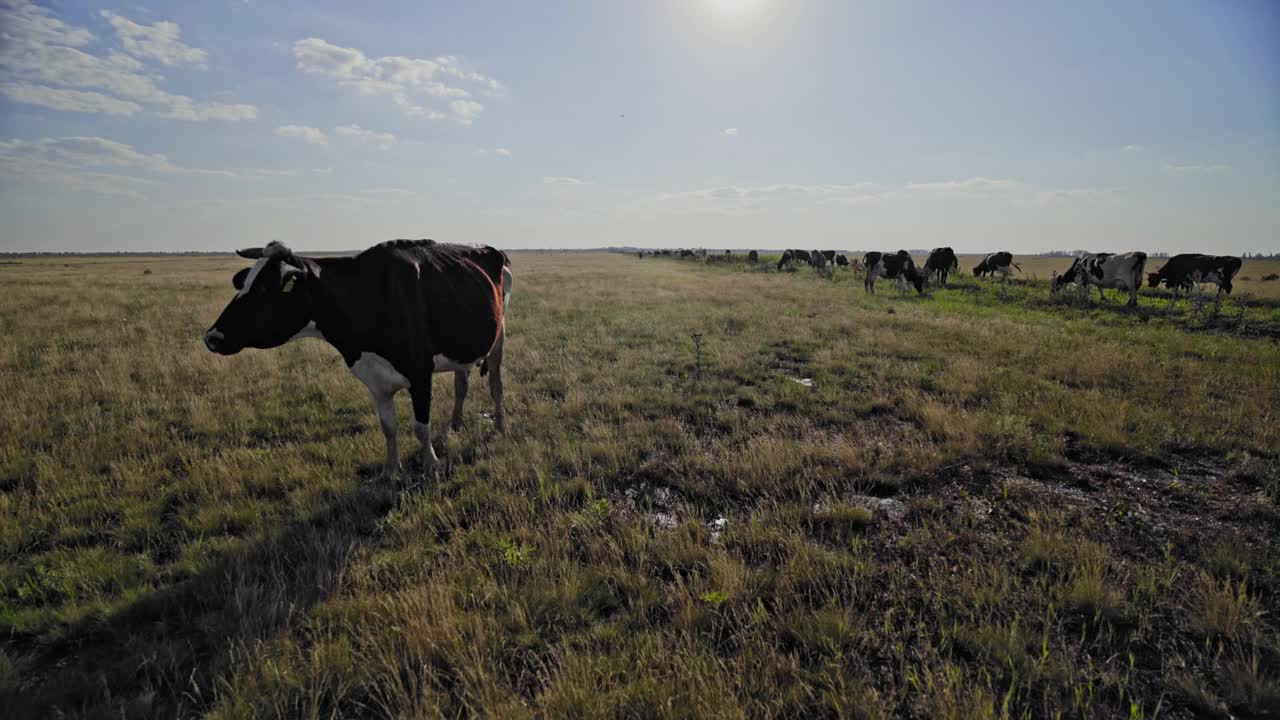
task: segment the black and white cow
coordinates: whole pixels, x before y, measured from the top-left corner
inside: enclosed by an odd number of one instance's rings
[[[825,251],[813,250],[809,253],[813,267],[818,274],[825,274],[830,271],[834,270],[833,259],[828,257]]]
[[[947,247],[933,249],[926,260],[925,273],[930,280],[935,279],[941,285],[945,287],[950,272],[959,270],[958,260],[952,248]]]
[[[1060,275],[1055,272],[1051,282],[1051,296],[1055,295],[1069,284],[1076,283],[1086,298],[1089,286],[1096,286],[1099,291],[1100,300],[1105,300],[1104,288],[1120,289],[1129,293],[1130,298],[1127,304],[1136,307],[1138,290],[1141,286],[1147,255],[1143,252],[1136,251],[1122,254],[1099,253],[1083,255],[1077,258],[1066,272]]]
[[[865,255],[864,262],[867,269],[864,285],[866,292],[873,294],[875,281],[879,277],[897,280],[899,292],[906,292],[908,283],[914,286],[919,294],[923,294],[925,276],[918,271],[910,254],[904,250],[900,250],[895,254],[876,252],[870,252]]]
[[[1169,259],[1161,269],[1148,275],[1149,287],[1158,287],[1161,282],[1176,293],[1180,291],[1189,292],[1199,283],[1211,283],[1217,285],[1219,297],[1222,293],[1230,294],[1233,288],[1232,280],[1242,267],[1242,259],[1232,256],[1215,256],[1199,254],[1178,254]]]
[[[984,277],[990,274],[1000,274],[1004,280],[1012,273],[1011,267],[1021,271],[1020,266],[1013,262],[1013,255],[1006,250],[986,255],[982,261],[972,270],[975,277]]]
[[[306,336],[325,340],[338,350],[353,374],[366,384],[372,396],[386,441],[385,475],[393,475],[399,468],[394,394],[407,389],[412,399],[414,432],[421,443],[424,469],[433,474],[437,458],[431,444],[429,423],[432,373],[454,372],[455,396],[451,426],[460,427],[469,369],[477,366],[487,375],[495,407],[495,429],[505,431],[501,369],[505,336],[504,311],[509,301],[512,281],[507,255],[493,248],[442,244],[427,240],[400,240],[379,244],[351,257],[313,258],[298,256],[279,242],[237,253],[258,262],[233,276],[236,294],[203,338],[210,351],[227,356],[246,348],[270,349]]]
[[[786,249],[780,259],[776,269],[780,270],[788,264],[794,261],[798,263],[808,264],[812,264],[812,258],[810,252],[796,249]]]
[[[837,267],[849,267],[849,260],[845,255],[839,254],[834,250],[828,250],[816,251],[811,251],[811,256],[816,264],[816,257],[819,253],[825,258],[828,268],[833,269]]]

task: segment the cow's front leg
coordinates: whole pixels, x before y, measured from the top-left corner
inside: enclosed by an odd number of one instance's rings
[[[400,469],[397,440],[397,419],[393,393],[376,392],[371,389],[371,394],[384,436],[385,442],[385,457],[381,475],[385,479],[393,479]]]
[[[455,392],[454,405],[450,425],[451,429],[456,430],[460,430],[463,426],[463,410],[468,388],[468,372],[465,370],[454,371],[454,386]]]
[[[426,372],[425,377],[415,378],[412,382],[410,390],[412,401],[414,418],[412,423],[412,427],[415,435],[421,444],[421,454],[424,475],[429,478],[434,476],[437,464],[437,457],[431,443],[430,422],[431,388],[432,375]]]

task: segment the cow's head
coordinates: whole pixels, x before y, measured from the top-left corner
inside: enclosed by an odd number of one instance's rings
[[[253,267],[244,269],[235,274],[232,283],[237,292],[205,336],[205,344],[211,352],[227,355],[234,354],[247,347],[265,349],[282,345],[307,326],[311,320],[312,308],[309,287],[310,276],[305,261],[295,257],[288,248],[276,241],[264,247],[237,251],[240,256],[258,261]]]
[[[1149,287],[1154,288],[1158,287],[1162,279],[1162,274],[1158,272],[1148,273],[1148,283]]]
[[[974,267],[972,272],[975,277],[980,276],[985,268],[985,264],[981,264]]]
[[[1077,282],[1077,274],[1080,262],[1076,261],[1066,272],[1060,274],[1055,271],[1052,273],[1050,287],[1052,296],[1057,294],[1071,284]]]
[[[916,289],[918,294],[923,295],[926,282],[926,276],[915,269],[914,265],[909,265],[905,270],[905,275],[907,279]]]

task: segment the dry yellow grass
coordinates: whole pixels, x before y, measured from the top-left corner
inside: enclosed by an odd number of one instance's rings
[[[506,372],[510,434],[494,438],[483,416],[491,401],[473,385],[465,430],[449,436],[441,478],[413,489],[374,481],[383,444],[366,392],[331,349],[316,340],[222,359],[203,350],[201,335],[229,297],[237,258],[47,259],[0,266],[0,369],[7,402],[0,403],[0,704],[22,714],[173,716],[845,716],[869,717],[1122,716],[1190,717],[1205,702],[1248,715],[1275,693],[1273,673],[1253,672],[1246,689],[1228,671],[1244,656],[1266,669],[1280,656],[1276,625],[1280,350],[1272,339],[1216,329],[1172,315],[1048,304],[1040,286],[973,283],[924,297],[865,296],[858,279],[731,269],[618,255],[516,253]],[[1188,581],[1221,567],[1231,574],[1188,597]],[[437,381],[436,422],[446,421],[452,383]],[[700,378],[690,334],[704,334]]]

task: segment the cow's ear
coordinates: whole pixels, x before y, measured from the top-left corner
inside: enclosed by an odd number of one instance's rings
[[[232,282],[233,286],[237,291],[243,289],[244,284],[250,270],[249,268],[245,268],[234,274]]]
[[[263,253],[263,248],[248,248],[246,249],[240,249],[235,252],[242,257],[248,259],[258,259],[262,257]]]

